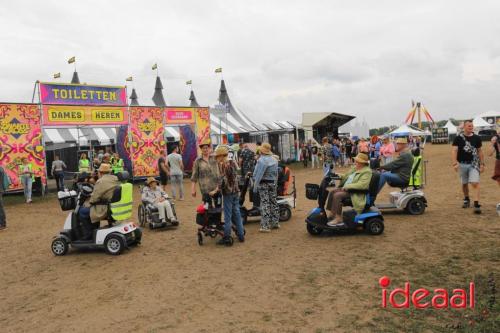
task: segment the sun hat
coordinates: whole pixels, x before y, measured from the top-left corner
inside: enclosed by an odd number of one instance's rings
[[[215,157],[223,156],[227,156],[228,154],[228,148],[225,146],[218,146],[215,151]]]
[[[354,159],[356,162],[365,164],[369,164],[369,162],[368,155],[364,153],[358,153],[356,157]]]
[[[266,142],[267,143],[263,143],[260,148],[260,153],[266,155],[272,155],[271,146],[270,144]]]
[[[99,168],[98,171],[102,173],[110,173],[111,171],[111,167],[110,165],[106,163],[102,163]]]
[[[395,142],[397,143],[395,144],[407,144],[408,142],[407,138],[405,137],[399,137],[401,138],[397,138]]]
[[[211,147],[210,146],[210,142],[205,141],[205,142],[200,143],[198,146],[200,148],[204,147],[205,146]]]
[[[146,184],[149,186],[152,182],[156,182],[158,184],[160,183],[153,177],[148,177],[146,181]]]

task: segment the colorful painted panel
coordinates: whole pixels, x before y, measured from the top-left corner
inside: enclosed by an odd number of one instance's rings
[[[38,105],[34,104],[0,104],[0,164],[5,170],[10,179],[11,185],[8,190],[22,190],[22,185],[18,175],[19,167],[22,158],[26,157],[32,165],[32,169],[36,177],[40,177],[43,184],[46,184],[45,158],[45,154],[42,142],[42,134],[40,120],[40,113]]]

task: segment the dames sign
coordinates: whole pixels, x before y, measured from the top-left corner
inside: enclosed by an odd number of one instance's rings
[[[126,107],[106,107],[80,106],[44,105],[43,108],[43,121],[45,126],[68,125],[124,125],[128,124],[128,115]]]
[[[41,100],[42,104],[55,104],[78,105],[93,105],[116,106],[127,106],[127,101],[125,87],[117,86],[93,86],[72,84],[40,83]]]

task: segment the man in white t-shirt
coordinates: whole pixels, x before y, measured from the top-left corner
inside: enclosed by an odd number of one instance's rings
[[[184,168],[183,164],[182,157],[178,152],[178,146],[175,146],[172,151],[167,158],[170,169],[169,176],[170,174],[172,195],[173,199],[176,199],[176,193],[178,188],[179,196],[179,200],[184,200],[183,178]]]

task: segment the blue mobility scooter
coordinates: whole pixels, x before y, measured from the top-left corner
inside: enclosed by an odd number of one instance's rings
[[[318,200],[318,207],[311,210],[305,220],[308,233],[314,236],[319,236],[324,230],[333,231],[355,231],[360,230],[372,235],[379,235],[383,233],[384,229],[384,220],[382,214],[374,205],[374,203],[377,193],[380,174],[374,171],[367,191],[355,191],[366,193],[367,200],[366,205],[362,213],[358,214],[354,209],[344,209],[342,215],[343,223],[332,226],[328,225],[328,216],[325,210],[325,206],[329,192],[328,187],[335,187],[335,181],[340,180],[339,176],[331,171],[324,177],[320,185],[314,184],[306,184],[306,197],[311,200]],[[349,197],[342,202],[343,206],[353,206]]]

